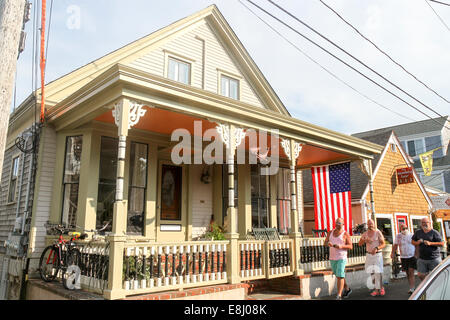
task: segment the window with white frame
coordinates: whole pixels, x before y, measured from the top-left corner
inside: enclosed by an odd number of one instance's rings
[[[190,82],[191,64],[169,56],[168,61],[168,71],[167,75],[169,79],[173,80],[187,84],[190,84]]]
[[[12,159],[11,170],[9,186],[8,201],[8,203],[15,202],[16,200],[16,190],[17,182],[19,167],[19,156],[16,157]]]
[[[239,98],[239,80],[236,79],[222,74],[221,76],[220,83],[220,91],[221,95],[234,99],[238,100]]]
[[[413,157],[417,156],[422,153],[438,148],[442,146],[441,135],[425,137],[415,139],[407,140],[401,142],[403,147],[408,154]],[[443,157],[443,149],[441,148],[436,150],[435,150],[433,154],[433,158],[438,158]]]

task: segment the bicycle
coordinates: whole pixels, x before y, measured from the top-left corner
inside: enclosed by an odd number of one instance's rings
[[[79,259],[81,256],[80,252],[76,245],[75,241],[84,239],[87,237],[87,233],[74,232],[70,232],[60,225],[56,225],[49,228],[58,232],[59,236],[55,243],[46,247],[41,255],[39,263],[39,270],[42,281],[51,282],[56,278],[60,270],[62,271],[62,282],[64,287],[68,288],[67,282],[65,281],[67,277],[66,272],[68,266],[79,263]],[[70,240],[65,240],[63,236],[65,233],[71,236]]]
[[[100,234],[109,226],[110,222],[99,229],[83,230],[86,232],[92,232],[94,233],[91,240],[87,244],[80,246],[75,250],[72,250],[69,257],[71,257],[68,266],[76,266],[79,268],[69,268],[64,275],[64,281],[63,283],[66,289],[74,289],[80,276],[85,276],[89,278],[89,287],[91,279],[107,280],[107,274],[109,262],[109,256],[108,254],[92,253],[91,250],[93,242],[97,241],[97,235]],[[105,253],[109,251],[109,242],[103,249]]]

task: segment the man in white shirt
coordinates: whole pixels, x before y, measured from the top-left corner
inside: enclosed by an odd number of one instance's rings
[[[417,267],[417,262],[415,257],[415,253],[416,247],[411,243],[413,234],[408,232],[408,228],[405,224],[401,224],[400,229],[401,233],[397,234],[394,243],[391,254],[391,258],[394,259],[398,248],[399,248],[402,268],[402,270],[406,272],[409,283],[410,289],[408,293],[410,294],[414,292],[415,282],[414,275],[414,271]]]

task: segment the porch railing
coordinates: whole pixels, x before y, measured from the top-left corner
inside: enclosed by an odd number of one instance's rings
[[[153,244],[126,244],[124,251],[123,290],[125,290],[127,295],[147,293],[192,287],[199,286],[227,283],[227,277],[226,268],[227,260],[226,255],[229,241],[200,242],[197,241],[193,242],[187,242],[180,244],[169,243],[163,244],[159,243]]]
[[[272,278],[292,275],[294,270],[293,247],[293,240],[289,239],[283,240],[271,240],[267,241],[259,240],[248,240],[239,242],[240,252],[240,256],[239,260],[240,264],[240,274],[241,280],[245,281],[266,278]]]
[[[324,246],[325,238],[303,238],[300,242],[301,247],[300,250],[300,268],[307,272],[330,269],[331,267],[329,260],[329,247]],[[365,246],[359,247],[358,244],[361,236],[351,236],[353,249],[347,251],[347,266],[361,264],[365,262],[365,254],[366,256]]]
[[[253,240],[248,241],[239,241],[240,254],[239,258],[240,266],[240,276],[242,280],[254,280],[264,278],[266,277],[266,267],[265,269],[266,262],[265,245],[265,241],[259,240]]]
[[[108,242],[102,241],[88,242],[90,243],[79,241],[81,242],[77,242],[76,248],[80,253],[75,262],[80,271],[79,283],[82,289],[93,292],[102,293],[108,287],[108,272],[110,253]],[[66,254],[67,247],[63,247],[64,259],[67,259]],[[62,276],[62,269],[57,275],[60,280]]]

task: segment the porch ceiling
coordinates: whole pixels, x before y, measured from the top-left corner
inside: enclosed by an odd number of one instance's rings
[[[202,119],[203,130],[215,127],[216,123],[230,123],[246,129],[264,130],[268,132],[274,129],[278,130],[280,137],[292,139],[305,144],[299,158],[298,165],[306,167],[315,164],[342,161],[349,159],[372,158],[374,154],[381,153],[383,147],[360,139],[336,132],[290,117],[268,110],[256,107],[203,90],[122,65],[116,65],[55,106],[48,110],[47,115],[48,122],[53,123],[57,130],[68,129],[73,129],[93,120],[108,122],[113,122],[111,111],[114,102],[123,97],[139,101],[152,107],[136,127],[142,129],[167,134],[171,133],[173,129],[183,127],[187,129],[192,129],[194,119]],[[167,117],[170,111],[177,114],[176,118]]]
[[[201,134],[203,136],[208,129],[215,129],[218,123],[184,114],[166,110],[144,106],[146,113],[133,128],[170,136],[174,130],[182,128],[190,132],[192,136]],[[336,152],[322,148],[309,145],[304,145],[297,161],[297,166],[306,168],[315,165],[335,162],[337,161],[354,160],[355,158],[346,154]],[[280,139],[269,135],[257,133],[257,146],[261,149],[261,153],[265,153],[264,149],[268,151],[268,156],[272,156],[271,143],[272,139],[278,139],[274,142],[277,147],[277,151],[281,159],[286,159],[287,157],[280,143]],[[107,111],[94,119],[96,121],[114,124],[114,119],[111,111]],[[244,148],[249,152],[250,146],[250,138],[247,134],[245,141],[239,148]],[[195,130],[194,125],[195,120],[201,122],[201,127]],[[268,141],[262,145],[260,141]],[[193,154],[196,151],[191,150]]]

